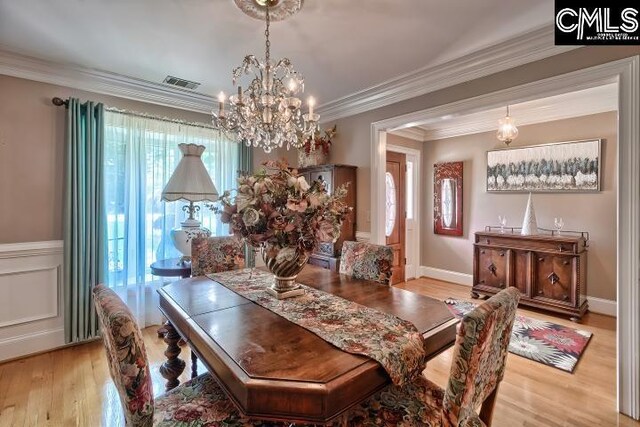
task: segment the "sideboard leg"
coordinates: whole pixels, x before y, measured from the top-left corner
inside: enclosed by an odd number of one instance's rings
[[[571,321],[575,323],[580,323],[581,319],[581,318],[576,316],[572,316],[571,318],[570,316],[570,321]]]
[[[181,375],[185,368],[185,361],[178,357],[182,349],[177,345],[181,337],[171,323],[168,320],[165,324],[166,331],[164,340],[167,345],[167,348],[164,353],[167,359],[160,367],[160,374],[167,380],[166,389],[168,391],[178,386],[180,382],[177,378]]]

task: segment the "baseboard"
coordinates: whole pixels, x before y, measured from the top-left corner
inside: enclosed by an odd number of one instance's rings
[[[448,270],[431,267],[424,266],[420,266],[418,270],[418,277],[426,277],[449,282],[467,286],[472,286],[472,275],[457,272]]]
[[[590,312],[602,314],[614,317],[617,317],[617,305],[616,301],[610,300],[594,297],[588,296],[587,298]]]
[[[5,361],[33,354],[51,350],[65,345],[64,332],[63,328],[52,329],[34,332],[22,335],[15,336],[0,340],[0,361]]]
[[[473,275],[425,266],[420,266],[418,270],[418,276],[430,278],[467,286],[472,286],[473,280]],[[589,304],[589,311],[595,313],[602,314],[610,316],[617,317],[617,305],[616,301],[604,299],[596,297],[587,296]]]

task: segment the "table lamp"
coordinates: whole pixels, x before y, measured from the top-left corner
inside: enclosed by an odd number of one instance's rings
[[[210,236],[210,230],[202,227],[200,221],[193,216],[201,209],[193,202],[206,201],[215,202],[219,195],[210,176],[207,171],[200,157],[207,147],[200,145],[183,143],[178,146],[183,155],[180,161],[162,192],[161,200],[166,201],[186,200],[190,203],[181,209],[188,214],[188,218],[181,223],[181,228],[174,228],[171,232],[171,237],[175,247],[183,254],[181,262],[191,260],[191,238],[199,236]]]

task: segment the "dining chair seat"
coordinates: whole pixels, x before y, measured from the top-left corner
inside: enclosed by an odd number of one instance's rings
[[[208,373],[199,376],[179,386],[165,394],[156,398],[154,408],[153,425],[159,427],[178,427],[182,426],[197,427],[219,427],[280,426],[289,426],[290,423],[270,423],[254,420],[242,417],[232,402],[225,394],[213,377]]]

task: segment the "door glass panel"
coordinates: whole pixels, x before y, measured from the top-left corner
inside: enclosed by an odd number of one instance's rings
[[[455,227],[455,207],[456,193],[455,195],[456,187],[455,180],[449,178],[441,180],[441,203],[442,219],[444,228],[451,228]]]
[[[386,210],[385,233],[386,237],[389,237],[392,233],[394,229],[396,221],[397,201],[397,195],[395,182],[393,177],[391,173],[386,172],[385,178],[386,190]]]

